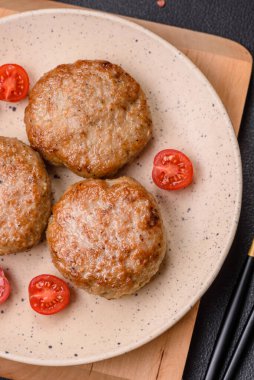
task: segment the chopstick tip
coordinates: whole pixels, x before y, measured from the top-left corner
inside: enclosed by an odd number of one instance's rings
[[[253,240],[249,250],[248,254],[250,257],[254,257],[254,240]]]

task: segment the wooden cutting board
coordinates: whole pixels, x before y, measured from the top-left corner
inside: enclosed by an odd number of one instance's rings
[[[198,303],[185,317],[172,328],[153,341],[127,354],[111,359],[87,365],[67,367],[42,367],[23,364],[3,359],[0,359],[0,376],[18,380],[49,380],[62,377],[67,380],[75,379],[106,380],[181,380],[198,309]],[[228,112],[234,127],[236,134],[238,134],[252,68],[252,58],[249,52],[242,46],[232,41],[223,38],[142,20],[132,19],[133,21],[146,27],[161,36],[187,55],[201,70],[207,77],[214,87],[221,98]],[[43,0],[0,0],[0,17],[15,13],[34,9],[47,8],[74,7],[69,5]]]

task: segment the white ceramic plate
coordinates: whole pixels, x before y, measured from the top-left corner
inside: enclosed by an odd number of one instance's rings
[[[91,11],[69,10],[33,11],[0,20],[1,64],[10,62],[19,63],[27,69],[32,85],[45,72],[59,64],[73,62],[78,59],[105,59],[121,65],[140,82],[149,100],[154,126],[154,139],[135,162],[125,168],[123,172],[139,180],[158,200],[166,226],[168,242],[168,253],[159,275],[135,295],[111,301],[90,295],[81,290],[73,289],[72,303],[64,312],[48,317],[35,314],[29,306],[27,287],[31,278],[42,273],[59,274],[51,263],[50,256],[45,241],[30,251],[0,258],[0,262],[7,271],[13,287],[11,299],[0,307],[1,334],[0,356],[23,362],[44,365],[71,365],[91,362],[115,356],[133,349],[151,340],[169,328],[185,314],[203,294],[216,276],[227,254],[234,236],[240,212],[242,180],[241,175],[241,165],[237,141],[227,114],[220,100],[207,80],[191,62],[175,48],[147,30],[117,17]],[[150,179],[153,159],[156,152],[169,147],[183,151],[192,159],[195,170],[195,180],[192,186],[180,192],[165,192],[157,188]],[[0,103],[0,134],[7,136],[15,136],[27,142],[23,119],[26,100],[17,104]],[[51,169],[55,201],[62,194],[67,185],[80,179],[65,168]],[[53,178],[57,172],[61,179]]]

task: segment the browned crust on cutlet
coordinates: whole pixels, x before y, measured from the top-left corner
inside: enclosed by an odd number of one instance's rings
[[[54,207],[47,231],[47,239],[51,252],[53,263],[64,276],[89,292],[108,298],[118,298],[125,294],[131,294],[148,282],[158,270],[165,253],[165,239],[162,221],[157,204],[153,196],[147,192],[145,188],[136,181],[128,177],[122,177],[115,180],[86,180],[72,185],[65,193]]]
[[[50,181],[43,162],[38,153],[34,151],[27,145],[15,138],[0,137],[0,236],[0,255],[13,253],[25,250],[32,247],[40,241],[47,224],[50,215],[51,203],[51,190]]]
[[[132,160],[144,147],[151,137],[152,123],[150,113],[145,95],[140,86],[132,77],[119,66],[106,61],[97,61],[81,60],[71,64],[65,64],[58,66],[42,76],[30,92],[29,103],[25,111],[25,122],[28,137],[32,147],[41,153],[46,160],[55,165],[64,165],[80,176],[97,178],[111,176],[121,167]]]

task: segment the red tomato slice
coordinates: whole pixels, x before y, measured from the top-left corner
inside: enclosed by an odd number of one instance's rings
[[[55,276],[47,274],[42,274],[32,279],[29,285],[29,298],[31,307],[38,313],[45,315],[49,315],[57,313],[63,309],[69,304],[70,298],[70,292],[68,287],[66,283],[61,279]]]
[[[6,64],[1,66],[0,67],[0,100],[11,102],[16,102],[26,97],[29,89],[29,78],[27,72],[20,66],[16,64]]]
[[[188,186],[192,182],[193,178],[193,167],[191,162],[189,158],[181,152],[176,150],[170,149],[160,151],[154,158],[153,166],[152,177],[155,184],[162,189],[167,190],[176,190],[184,188]]]
[[[8,298],[10,294],[10,285],[8,280],[5,276],[3,269],[0,266],[0,304],[4,303]]]

